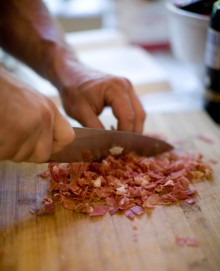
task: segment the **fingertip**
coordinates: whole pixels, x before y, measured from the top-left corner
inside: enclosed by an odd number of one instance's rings
[[[66,145],[70,144],[75,138],[75,134],[74,130],[68,122],[67,125],[63,126],[61,130],[63,131],[62,137],[63,143],[64,141]]]
[[[55,117],[52,130],[52,154],[61,150],[68,145],[74,140],[75,136],[74,130],[73,129],[67,119],[60,113],[58,109],[57,110],[55,116]]]
[[[141,133],[143,133],[144,127],[145,122],[147,117],[147,113],[143,110],[140,110],[139,114],[137,114],[136,119],[135,125],[134,128],[134,132]]]
[[[104,129],[104,126],[96,114],[89,108],[86,109],[88,109],[87,112],[85,111],[82,113],[81,114],[79,118],[78,116],[78,120],[84,127],[100,129]]]
[[[132,107],[131,106],[126,108],[128,109],[126,111],[125,108],[122,112],[122,110],[117,110],[119,111],[114,110],[114,114],[115,116],[118,120],[118,130],[127,131],[131,132],[134,131],[135,117],[135,113]]]
[[[67,142],[67,144],[72,142],[74,140],[75,136],[74,130],[66,118],[59,112],[58,113],[54,122],[54,127],[53,132],[54,136],[54,140],[62,141]]]

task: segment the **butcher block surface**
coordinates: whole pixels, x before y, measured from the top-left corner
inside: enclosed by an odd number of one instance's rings
[[[192,205],[180,203],[175,205],[165,206],[158,206],[153,210],[132,221],[121,215],[111,215],[107,214],[103,217],[94,218],[67,210],[60,205],[56,206],[56,211],[54,215],[40,216],[36,217],[29,212],[47,192],[48,181],[39,179],[38,173],[46,169],[47,164],[39,164],[0,162],[0,270],[15,271],[97,271],[146,271],[150,270],[161,271],[220,271],[220,129],[209,118],[204,112],[186,112],[188,113],[164,114],[149,114],[144,131],[152,134],[156,133],[165,136],[168,142],[178,144],[186,150],[196,150],[202,152],[206,161],[215,160],[219,162],[212,165],[214,172],[214,181],[206,181],[194,184],[194,188],[198,191],[198,201]],[[195,238],[198,242],[198,246],[194,247],[186,246],[179,246],[176,242],[177,236]]]

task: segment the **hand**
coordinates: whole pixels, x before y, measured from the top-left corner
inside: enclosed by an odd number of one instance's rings
[[[115,76],[107,75],[90,70],[84,67],[76,69],[74,65],[74,71],[72,71],[68,70],[68,78],[74,78],[73,82],[69,79],[68,83],[65,87],[61,87],[60,93],[64,108],[68,115],[79,121],[84,126],[95,128],[103,128],[103,125],[97,117],[101,113],[105,106],[110,106],[114,115],[118,121],[118,129],[126,131],[142,132],[145,118],[145,113],[141,104],[136,94],[130,81],[124,78]],[[74,77],[74,73],[78,75]]]
[[[0,160],[11,160],[16,162],[20,161],[41,162],[46,162],[52,154],[59,151],[72,141],[74,138],[74,131],[58,110],[51,100],[44,96],[34,91],[27,85],[21,82],[2,69],[0,69],[0,83],[1,87],[0,94]]]

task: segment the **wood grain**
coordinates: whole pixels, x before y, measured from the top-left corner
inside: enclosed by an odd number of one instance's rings
[[[40,180],[37,174],[46,168],[46,164],[41,165],[24,163],[18,164],[10,162],[0,162],[0,270],[14,271],[22,271],[26,270],[37,271],[73,271],[111,271],[143,271],[151,270],[162,271],[220,271],[220,164],[213,165],[215,176],[213,182],[205,182],[194,184],[198,194],[198,202],[192,206],[182,204],[166,207],[156,207],[154,211],[146,214],[133,222],[122,216],[117,215],[113,216],[107,215],[101,218],[90,218],[86,215],[78,214],[65,210],[61,206],[57,206],[55,215],[38,217],[31,215],[29,211],[47,191],[47,182]],[[220,161],[220,131],[203,112],[190,112],[186,113],[166,114],[150,114],[146,123],[145,131],[149,133],[159,133],[165,136],[168,141],[179,143],[183,148],[201,151],[207,160],[212,159]],[[175,241],[176,236],[195,237],[199,242],[199,247],[179,247]],[[212,140],[212,144],[198,139],[201,134]]]

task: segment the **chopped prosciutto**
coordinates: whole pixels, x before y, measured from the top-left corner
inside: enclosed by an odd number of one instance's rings
[[[130,219],[134,219],[136,215],[133,211],[132,213],[132,210],[129,209],[124,211],[125,216],[129,218]]]
[[[35,214],[37,216],[47,215],[51,215],[54,214],[55,210],[54,201],[53,202],[52,198],[48,197],[44,197],[42,201],[38,203],[36,207],[32,208],[33,209],[29,212],[32,214]]]
[[[159,203],[160,199],[161,198],[159,194],[154,194],[153,193],[148,197],[147,197],[146,201],[143,203],[143,207],[148,208],[154,208],[156,204],[157,205]]]
[[[142,213],[144,212],[142,207],[137,205],[134,206],[129,209],[135,214],[138,215],[144,214]]]
[[[198,139],[208,144],[214,144],[214,143],[213,139],[207,137],[201,134],[199,134],[195,137]]]
[[[154,208],[158,205],[165,205],[174,204],[179,201],[184,201],[189,204],[194,204],[197,193],[191,185],[197,182],[211,179],[213,173],[211,167],[203,161],[203,156],[199,153],[182,153],[173,150],[154,157],[145,157],[139,156],[133,152],[125,155],[109,155],[99,162],[58,163],[52,163],[48,164],[48,168],[41,176],[50,180],[49,192],[51,193],[51,200],[62,203],[64,208],[78,212],[89,214],[91,216],[103,216],[107,212],[112,215],[117,213],[121,213],[131,219],[144,213],[144,210]]]

